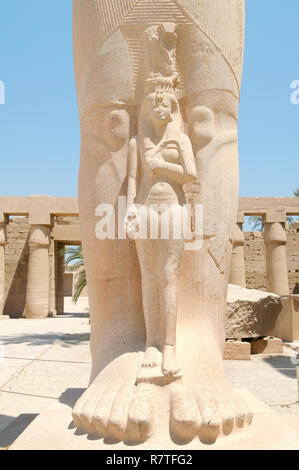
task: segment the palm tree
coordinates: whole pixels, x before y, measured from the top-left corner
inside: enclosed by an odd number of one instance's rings
[[[252,227],[252,231],[261,231],[261,233],[264,229],[264,225],[263,218],[262,216],[252,216],[250,217],[249,217],[248,221]]]
[[[298,217],[287,216],[289,217],[287,217],[289,226],[290,227],[292,223],[298,221]],[[299,197],[299,188],[297,188],[293,190],[293,193],[294,197]]]
[[[86,273],[83,254],[82,247],[81,245],[76,247],[68,247],[62,252],[65,256],[65,264],[70,271],[74,272],[76,277],[74,294],[73,295],[73,300],[76,304],[80,296],[81,296],[83,289],[87,286]]]

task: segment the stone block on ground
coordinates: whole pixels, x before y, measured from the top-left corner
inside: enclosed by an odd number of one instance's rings
[[[246,342],[238,341],[229,341],[231,340],[227,341],[225,347],[224,360],[250,360],[251,356],[251,352],[250,343]]]
[[[226,327],[226,339],[244,339],[257,338],[267,336],[273,336],[277,320],[283,309],[283,305],[280,296],[273,294],[252,289],[248,289],[233,285],[229,285],[227,300]]]
[[[282,311],[277,320],[275,329],[273,335],[282,339],[285,341],[292,342],[299,340],[299,303],[297,295],[291,295],[287,296],[283,296],[281,299],[283,307]]]

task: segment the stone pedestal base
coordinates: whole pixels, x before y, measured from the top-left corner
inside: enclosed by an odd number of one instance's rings
[[[10,448],[10,450],[104,450],[108,451],[125,450],[132,453],[136,450],[175,450],[184,452],[186,450],[294,450],[299,450],[299,417],[290,415],[277,415],[268,407],[256,399],[252,394],[245,390],[236,391],[250,406],[254,413],[254,418],[251,427],[238,431],[230,436],[220,438],[214,445],[204,445],[198,439],[186,445],[181,446],[174,443],[166,435],[159,433],[144,444],[134,447],[119,443],[108,444],[98,439],[93,439],[85,434],[80,434],[73,426],[71,413],[72,407],[78,396],[78,390],[69,390],[61,398],[62,403],[56,403],[36,418],[32,423],[21,435]]]

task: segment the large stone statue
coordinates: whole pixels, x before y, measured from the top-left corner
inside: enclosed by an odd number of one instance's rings
[[[252,415],[246,404],[227,384],[223,369],[226,299],[233,235],[237,217],[238,189],[238,145],[237,126],[243,55],[244,0],[74,0],[74,35],[75,69],[81,128],[81,161],[79,183],[79,199],[82,241],[86,264],[91,316],[92,373],[89,387],[76,404],[73,414],[75,424],[84,431],[111,440],[138,443],[159,435],[166,446],[168,441],[183,443],[198,439],[205,443],[215,442],[220,435],[228,435],[251,424]],[[191,205],[191,224],[194,230],[194,207],[203,207],[202,240],[198,245],[187,239],[181,222],[185,217],[187,204]],[[116,214],[115,235],[99,236],[97,228],[104,215],[102,208],[111,206]],[[168,237],[162,236],[166,219],[169,223]],[[125,197],[126,211],[120,210]]]

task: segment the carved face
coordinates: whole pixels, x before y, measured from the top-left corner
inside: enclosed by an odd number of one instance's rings
[[[151,113],[153,118],[156,120],[163,121],[169,121],[171,120],[172,108],[171,100],[166,96],[162,94],[157,94],[154,101],[153,101]]]

